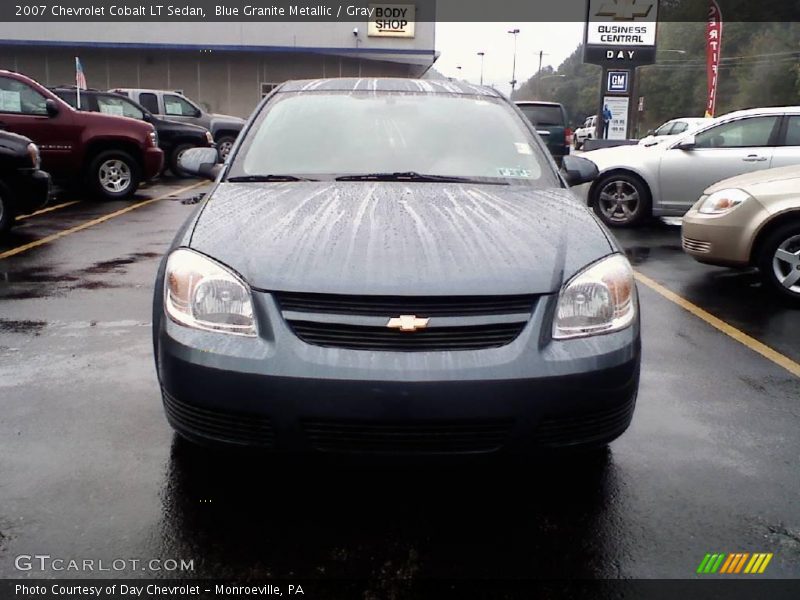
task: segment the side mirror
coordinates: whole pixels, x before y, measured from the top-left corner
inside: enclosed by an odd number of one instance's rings
[[[144,121],[152,123],[152,114],[148,112],[143,112],[143,117],[142,117]]]
[[[696,138],[694,135],[690,135],[678,142],[673,148],[686,151],[696,148]]]
[[[49,117],[55,117],[59,112],[59,107],[57,103],[52,99],[48,98],[45,103],[46,112]]]
[[[196,147],[185,150],[178,160],[181,169],[188,173],[215,180],[222,170],[222,166],[219,162],[219,156],[216,148],[202,147]]]
[[[646,136],[651,136],[655,134],[655,131],[651,129],[647,131]]]
[[[591,182],[597,178],[600,173],[596,164],[590,160],[582,157],[567,155],[563,157],[562,173],[568,185],[571,187]]]

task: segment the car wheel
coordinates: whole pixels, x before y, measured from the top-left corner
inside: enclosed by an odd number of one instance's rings
[[[762,246],[759,262],[759,269],[766,282],[774,289],[782,294],[795,300],[800,300],[800,223],[790,223],[779,228],[768,237]]]
[[[186,143],[188,144],[179,144],[172,152],[170,158],[170,170],[175,177],[184,178],[190,177],[191,174],[184,170],[179,165],[180,158],[186,150],[193,148],[195,145]]]
[[[130,155],[123,151],[112,150],[102,152],[93,160],[89,169],[89,184],[95,195],[102,199],[111,200],[128,199],[137,189],[141,178],[139,165]]]
[[[14,224],[15,220],[15,215],[9,203],[9,195],[6,189],[0,188],[0,235],[8,232]]]
[[[221,136],[217,141],[217,146],[220,159],[224,163],[227,157],[231,150],[235,141],[235,138],[231,136]]]
[[[620,173],[609,175],[601,180],[595,188],[592,204],[595,212],[605,224],[611,227],[632,227],[638,225],[651,216],[651,197],[648,189],[637,177]]]

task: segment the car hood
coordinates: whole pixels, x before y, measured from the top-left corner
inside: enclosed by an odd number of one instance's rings
[[[221,124],[224,123],[235,124],[239,126],[243,126],[246,122],[245,119],[233,116],[215,113],[210,115],[213,122]]]
[[[595,150],[583,153],[582,157],[590,160],[596,164],[601,172],[611,167],[637,165],[661,152],[665,151],[668,145],[663,143],[659,143],[651,146],[637,145],[627,145]]]
[[[590,263],[614,251],[604,230],[567,189],[538,190],[528,186],[471,185],[439,183],[304,182],[296,183],[221,183],[198,215],[189,246],[224,263],[241,274],[248,283],[257,289],[305,292],[386,295],[465,295],[546,293],[558,291],[562,283]]]
[[[206,128],[198,125],[168,119],[158,118],[153,118],[153,125],[163,129],[178,132],[183,132],[193,134],[204,135],[207,130]]]
[[[706,189],[705,194],[709,194],[720,190],[732,188],[744,189],[745,191],[769,184],[782,183],[787,186],[792,186],[796,191],[800,178],[800,165],[789,166],[752,172],[730,178],[718,182]]]

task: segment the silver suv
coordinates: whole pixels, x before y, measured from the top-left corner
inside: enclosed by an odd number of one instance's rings
[[[153,114],[173,120],[186,122],[201,126],[211,131],[222,159],[225,160],[245,122],[243,119],[233,116],[208,113],[200,106],[179,92],[175,91],[146,89],[119,88],[109,91],[125,95],[144,106]]]

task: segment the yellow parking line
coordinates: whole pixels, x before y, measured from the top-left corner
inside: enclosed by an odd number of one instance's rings
[[[99,224],[144,206],[163,200],[167,197],[185,192],[206,184],[206,182],[199,182],[170,192],[161,196],[140,202],[119,210],[76,226],[4,252],[0,253],[0,260],[11,257],[29,250],[49,243],[66,236]]]
[[[15,220],[19,221],[27,219],[36,216],[54,211],[63,208],[76,204],[80,202],[79,200],[75,200],[52,206],[42,209],[27,215],[18,216]]]
[[[798,377],[800,377],[800,364],[727,323],[677,294],[650,278],[637,271],[635,275],[637,280],[665,298],[671,301],[702,320],[716,329],[732,338],[757,353]]]

